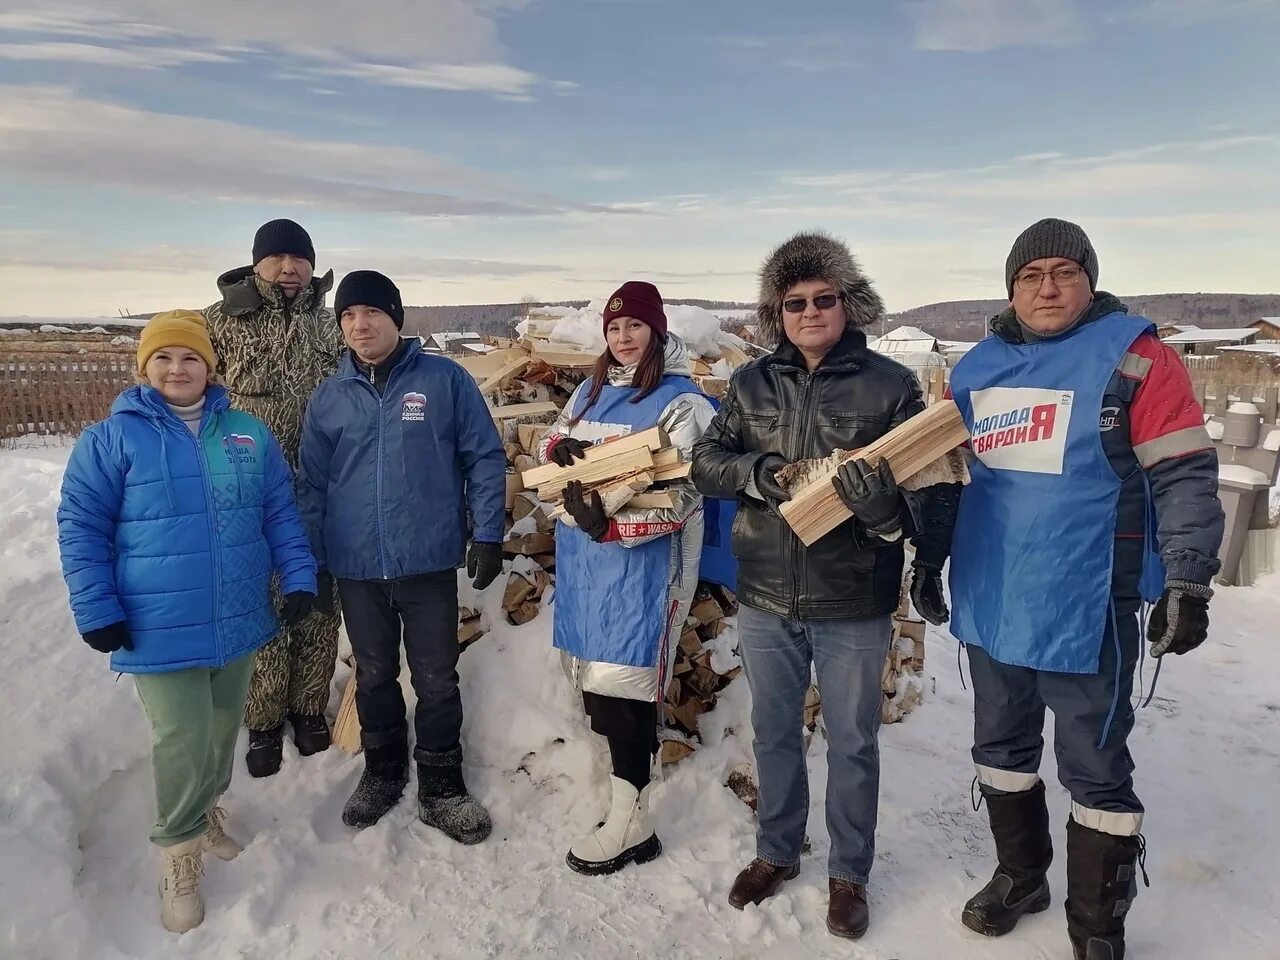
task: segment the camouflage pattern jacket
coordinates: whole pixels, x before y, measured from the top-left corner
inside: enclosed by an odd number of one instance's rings
[[[292,470],[297,469],[303,414],[312,393],[321,382],[336,371],[344,346],[338,322],[324,300],[333,283],[332,271],[314,280],[290,302],[278,285],[260,280],[249,266],[225,272],[217,281],[223,298],[203,311],[218,360],[217,372],[229,392],[232,405],[263,420],[278,440]]]

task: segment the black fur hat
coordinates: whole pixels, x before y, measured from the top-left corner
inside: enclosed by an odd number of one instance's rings
[[[757,314],[760,338],[764,345],[775,346],[783,341],[782,304],[786,291],[797,283],[818,279],[827,280],[838,288],[849,325],[855,328],[866,327],[877,321],[884,310],[883,302],[844,243],[825,233],[810,232],[797,234],[774,249],[761,268]]]

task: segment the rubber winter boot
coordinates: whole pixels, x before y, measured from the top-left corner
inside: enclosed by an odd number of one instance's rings
[[[251,776],[258,778],[272,776],[280,770],[282,759],[283,724],[268,730],[249,730],[249,747],[246,757],[247,768]]]
[[[566,858],[567,865],[576,872],[588,875],[606,875],[616,872],[631,863],[647,863],[661,854],[661,844],[649,821],[649,801],[653,783],[638,792],[632,783],[611,775],[612,798],[608,816],[595,832],[574,842]]]
[[[203,872],[201,853],[202,836],[178,844],[162,848],[163,856],[163,872],[159,888],[162,924],[167,931],[183,934],[201,924],[204,918],[205,909],[200,889],[200,878]]]
[[[1050,906],[1050,892],[1046,877],[1053,856],[1044,782],[1039,780],[1031,790],[1015,793],[996,793],[982,787],[998,859],[998,865],[991,880],[965,904],[961,919],[967,928],[988,936],[1001,936],[1011,932],[1023,915],[1045,911]]]
[[[1145,859],[1145,843],[1141,835],[1119,836],[1101,832],[1081,825],[1072,818],[1067,823],[1067,897],[1065,905],[1068,931],[1076,960],[1123,960],[1125,953],[1124,925],[1126,916],[1137,893],[1137,873]]]
[[[294,741],[300,756],[306,757],[327,750],[331,743],[330,730],[323,715],[290,714],[289,718],[294,734]]]

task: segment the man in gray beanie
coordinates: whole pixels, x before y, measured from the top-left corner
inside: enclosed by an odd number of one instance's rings
[[[804,546],[780,515],[779,504],[790,496],[776,474],[791,462],[829,456],[834,450],[863,448],[925,408],[918,380],[908,369],[869,348],[863,330],[883,314],[881,300],[844,243],[822,233],[801,233],[775,248],[762,267],[758,313],[761,331],[778,349],[736,371],[715,419],[694,448],[692,478],[704,496],[739,500],[732,545],[739,564],[738,592],[741,651],[752,699],[752,722],[760,795],[756,858],[737,875],[727,898],[736,909],[767,899],[798,874],[809,801],[801,716],[812,668],[816,671],[828,738],[827,826],[830,833],[828,931],[845,939],[861,937],[869,923],[866,886],[874,858],[878,805],[881,678],[890,638],[890,616],[898,608],[906,539],[915,543],[917,566],[926,561],[941,604],[941,574],[955,501],[938,506],[932,493],[900,491],[886,463],[874,470],[859,458],[844,463],[833,484],[854,516],[814,543]],[[946,525],[945,536],[935,533],[934,516]]]
[[[1011,307],[992,320],[991,331],[954,369],[950,388],[971,432],[971,481],[962,494],[951,553],[952,632],[967,647],[975,704],[973,756],[999,860],[992,879],[963,907],[962,922],[979,933],[996,936],[1010,932],[1022,915],[1047,909],[1052,848],[1044,785],[1039,776],[1045,709],[1054,711],[1058,775],[1073,799],[1067,829],[1067,927],[1076,960],[1123,960],[1125,916],[1133,900],[1146,846],[1140,833],[1144,809],[1134,790],[1128,736],[1135,722],[1130,697],[1140,651],[1139,608],[1155,602],[1146,633],[1154,657],[1188,653],[1205,640],[1224,517],[1217,495],[1217,458],[1185,369],[1175,352],[1157,339],[1153,324],[1097,288],[1098,258],[1085,232],[1073,222],[1046,218],[1026,229],[1014,243],[1004,271]]]
[[[304,409],[312,393],[322,381],[336,370],[344,346],[336,320],[324,300],[333,283],[332,270],[320,277],[313,276],[316,254],[308,231],[290,219],[269,220],[255,232],[251,264],[228,271],[217,279],[221,298],[203,312],[219,361],[217,372],[229,391],[233,406],[262,418],[277,439],[291,469],[297,470]],[[286,627],[257,654],[245,711],[245,722],[249,729],[248,770],[253,777],[273,776],[282,766],[284,723],[288,719],[300,757],[328,749],[330,732],[324,715],[336,662],[340,621],[332,576],[322,570],[319,576],[319,595],[312,614],[293,627]]]

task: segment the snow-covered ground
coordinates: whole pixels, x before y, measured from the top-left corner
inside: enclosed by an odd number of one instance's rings
[[[984,816],[969,806],[970,702],[957,674],[954,643],[943,633],[930,633],[925,702],[904,723],[884,729],[882,804],[871,930],[858,944],[835,940],[825,932],[825,766],[819,739],[811,756],[811,842],[801,876],[762,908],[736,912],[724,900],[731,878],[753,853],[752,816],[722,784],[727,770],[750,755],[745,683],[732,684],[717,710],[702,719],[706,745],[656,788],[654,808],[665,851],[656,862],[603,879],[579,878],[562,863],[570,842],[603,815],[605,758],[565,684],[549,644],[550,610],[520,629],[500,622],[501,581],[480,600],[494,629],[462,655],[469,783],[493,811],[495,835],[479,848],[462,848],[417,823],[410,795],[382,824],[357,835],[340,824],[340,809],[362,766],[336,750],[302,761],[289,744],[280,776],[253,781],[239,768],[226,802],[247,851],[234,863],[209,862],[205,879],[208,914],[203,926],[181,938],[163,932],[157,918],[158,854],[146,843],[151,807],[147,730],[131,681],[117,678],[74,634],[58,566],[53,519],[66,448],[55,448],[0,452],[0,727],[4,732],[0,809],[0,957],[56,960],[173,957],[326,960],[369,957],[746,958],[838,957],[889,960],[1069,960],[1061,903],[1065,878],[1061,855],[1053,867],[1054,906],[999,942],[983,940],[958,924],[960,906],[994,866]],[[1196,654],[1167,663],[1153,707],[1141,712],[1134,739],[1140,789],[1150,808],[1146,825],[1151,880],[1130,917],[1130,957],[1170,960],[1274,960],[1280,956],[1280,824],[1273,820],[1280,795],[1280,576],[1248,589],[1221,589],[1214,603],[1212,640]],[[1045,752],[1058,849],[1068,809]]]

